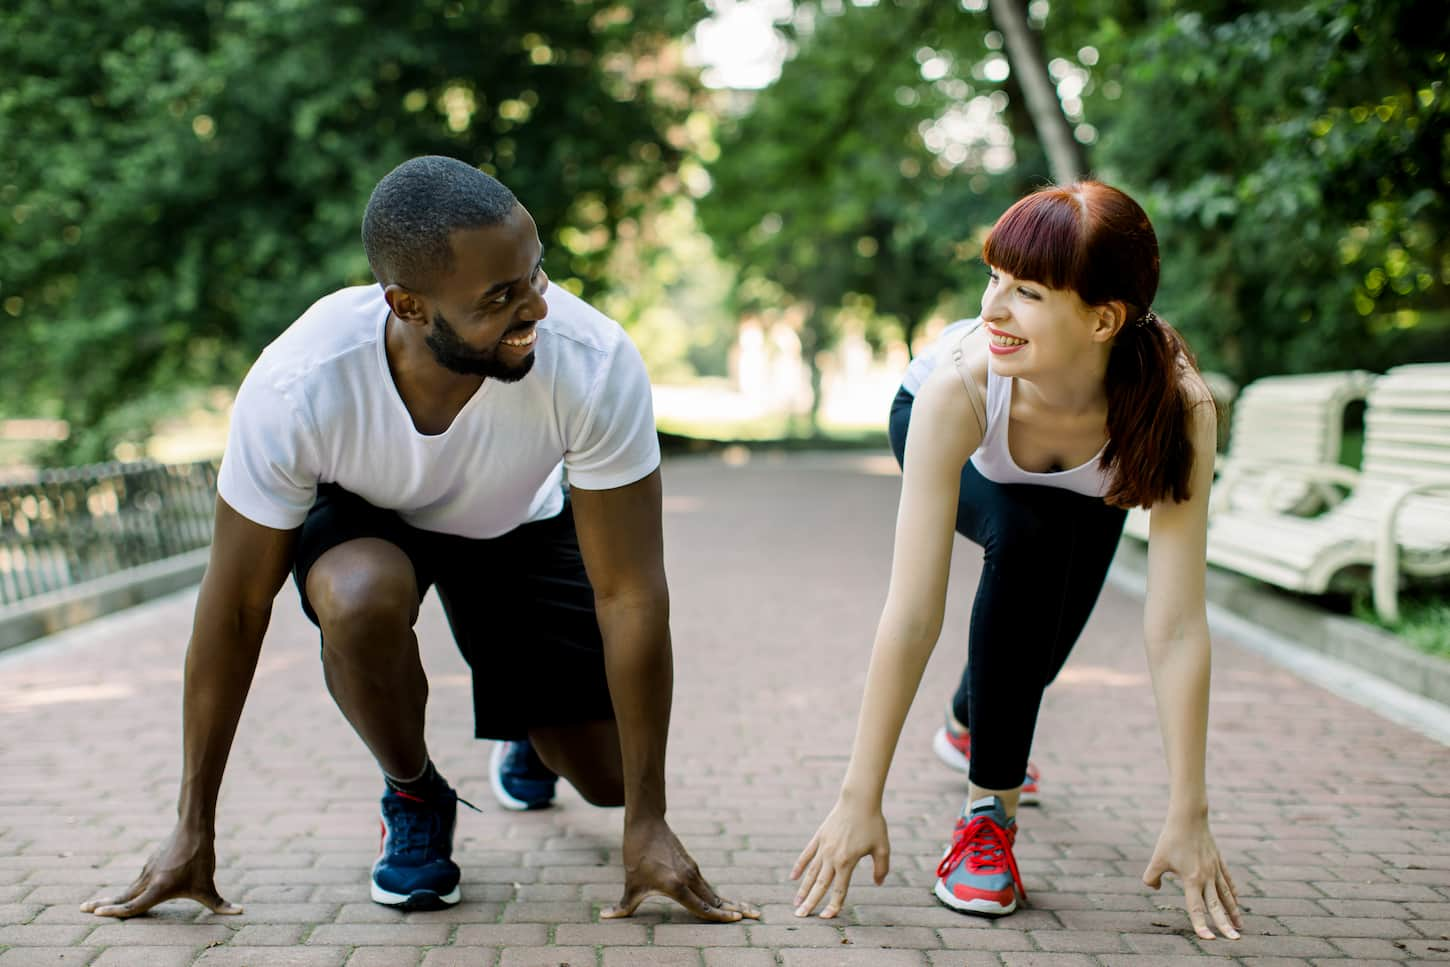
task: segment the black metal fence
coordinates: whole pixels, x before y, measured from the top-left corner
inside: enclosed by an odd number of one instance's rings
[[[207,545],[211,539],[217,466],[212,460],[186,464],[120,463],[40,471],[27,480],[0,481],[0,607]]]

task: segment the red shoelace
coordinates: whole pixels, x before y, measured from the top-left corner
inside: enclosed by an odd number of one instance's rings
[[[965,862],[969,873],[987,875],[1001,873],[1004,869],[1010,872],[1016,889],[1025,903],[1027,897],[1012,850],[1016,828],[1004,828],[988,815],[980,815],[968,821],[959,818],[953,833],[952,847],[938,866],[937,876],[945,878],[961,863]]]

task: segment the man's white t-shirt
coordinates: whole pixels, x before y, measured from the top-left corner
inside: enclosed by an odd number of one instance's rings
[[[547,289],[548,316],[538,324],[534,368],[517,383],[486,379],[443,434],[419,434],[395,385],[386,357],[385,330],[390,310],[378,285],[342,289],[319,300],[262,352],[239,389],[218,481],[219,496],[244,517],[267,527],[292,530],[303,522],[321,483],[333,483],[421,529],[475,538],[493,538],[526,523],[555,516],[563,509],[562,476],[582,489],[611,489],[639,481],[659,466],[660,456],[647,373],[639,353],[618,324],[558,285]]]

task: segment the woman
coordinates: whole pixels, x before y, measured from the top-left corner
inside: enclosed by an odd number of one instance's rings
[[[878,884],[886,874],[890,847],[881,806],[885,780],[903,723],[942,625],[953,529],[984,547],[984,564],[971,618],[968,664],[936,749],[968,770],[970,795],[938,871],[935,895],[954,910],[991,915],[1009,914],[1024,895],[1012,850],[1023,783],[1036,792],[1027,758],[1043,691],[1060,669],[1096,602],[1129,506],[1151,507],[1148,596],[1143,627],[1172,785],[1167,816],[1143,880],[1156,889],[1164,873],[1176,873],[1184,886],[1187,910],[1198,937],[1213,939],[1208,918],[1230,939],[1242,924],[1234,887],[1209,830],[1204,772],[1210,657],[1204,593],[1207,504],[1216,442],[1215,407],[1185,342],[1150,310],[1160,276],[1157,240],[1144,210],[1123,192],[1094,181],[1043,189],[1015,203],[993,227],[982,250],[989,272],[979,320],[949,328],[931,358],[917,362],[891,410],[890,438],[904,472],[890,585],[874,645],[855,742],[838,801],[795,864],[797,916],[809,916],[824,899],[823,918],[840,913],[856,862],[870,853]]]

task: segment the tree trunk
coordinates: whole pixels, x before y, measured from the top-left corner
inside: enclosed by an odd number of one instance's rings
[[[1027,107],[1048,159],[1050,171],[1055,182],[1065,184],[1082,178],[1086,169],[1084,152],[1073,136],[1053,83],[1047,71],[1041,37],[1029,28],[1026,12],[1026,0],[988,0],[993,20],[1003,35],[1010,66],[1024,93]]]

